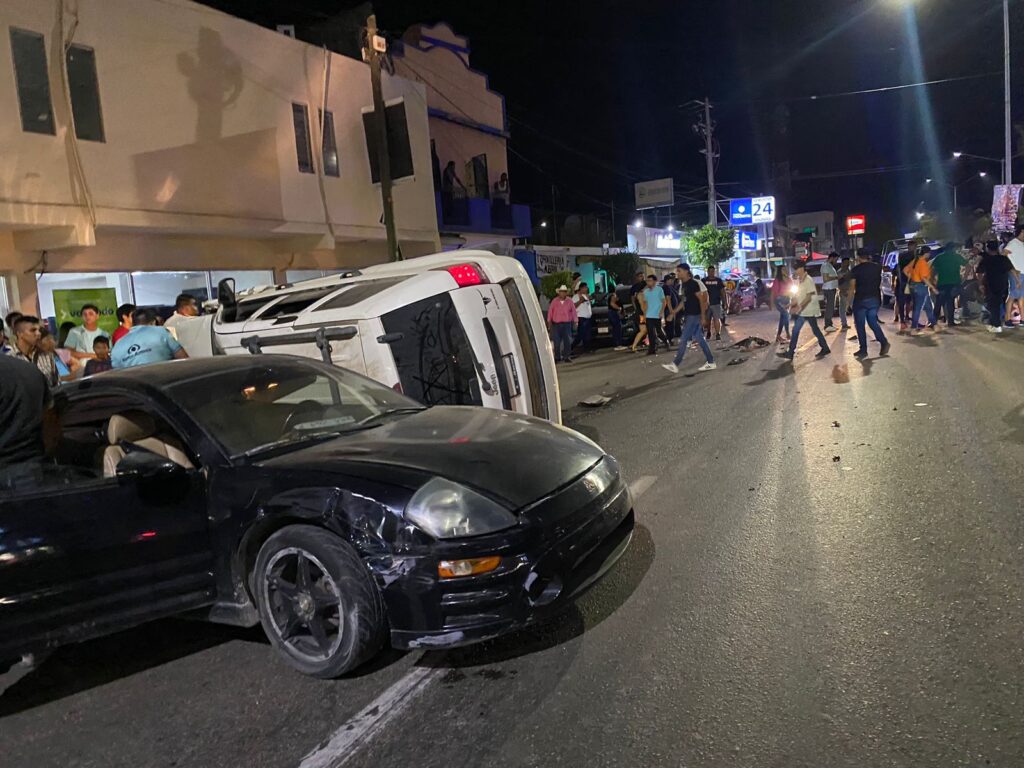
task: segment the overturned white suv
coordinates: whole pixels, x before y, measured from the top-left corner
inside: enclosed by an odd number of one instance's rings
[[[231,279],[219,284],[217,313],[177,326],[178,337],[192,356],[273,352],[328,360],[334,364],[364,374],[428,405],[483,405],[561,422],[558,384],[545,319],[526,271],[516,260],[482,251],[460,251],[422,257],[292,284],[254,288],[236,295]]]

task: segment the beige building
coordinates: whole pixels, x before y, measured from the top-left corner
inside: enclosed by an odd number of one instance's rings
[[[438,221],[443,244],[447,247],[486,247],[498,253],[511,254],[514,239],[532,235],[529,206],[511,203],[516,194],[508,178],[508,131],[504,98],[490,88],[486,75],[471,68],[469,39],[455,33],[447,23],[417,25],[410,28],[393,50],[395,74],[424,84],[426,91],[437,200]]]
[[[181,290],[205,297],[226,273],[238,277],[239,286],[292,280],[386,259],[379,185],[373,185],[362,112],[372,110],[369,70],[364,63],[336,55],[186,0],[3,0],[0,8],[0,104],[0,304],[54,317],[53,289],[114,288],[119,302],[168,305]],[[409,139],[394,195],[398,237],[405,256],[439,251],[425,88],[404,78],[384,75],[383,90],[390,110],[403,111]]]

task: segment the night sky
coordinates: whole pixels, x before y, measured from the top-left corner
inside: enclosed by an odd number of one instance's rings
[[[777,194],[784,213],[831,208],[839,218],[851,213],[868,214],[870,243],[912,228],[914,210],[923,199],[931,209],[940,204],[937,185],[925,188],[926,176],[961,182],[986,169],[991,175],[959,187],[960,206],[991,207],[991,180],[998,181],[998,165],[950,160],[953,149],[993,157],[1002,156],[1002,16],[1000,0],[916,0],[920,69],[901,0],[626,0],[469,2],[465,0],[379,0],[374,4],[380,26],[396,34],[415,22],[447,21],[471,41],[473,67],[488,73],[493,88],[506,96],[511,132],[511,177],[516,200],[548,206],[552,183],[558,188],[559,207],[580,212],[605,211],[614,199],[621,221],[632,212],[632,182],[646,178],[675,177],[677,189],[676,223],[706,222],[704,162],[686,103],[707,96],[713,101],[721,154],[717,173],[723,195]],[[333,0],[210,0],[206,3],[265,24],[314,21],[356,3]],[[926,80],[973,78],[929,87],[834,98],[807,98]],[[1015,120],[1024,110],[1024,73],[1015,67]],[[1024,52],[1024,14],[1012,7],[1012,35]],[[899,172],[853,175],[845,173],[909,165]],[[788,162],[793,180],[788,191],[780,181]]]

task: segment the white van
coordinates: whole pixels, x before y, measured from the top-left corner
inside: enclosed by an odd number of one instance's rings
[[[558,382],[544,317],[527,273],[518,261],[486,252],[465,250],[417,258],[293,284],[252,289],[236,296],[229,281],[223,281],[219,289],[220,306],[212,320],[212,353],[247,354],[263,351],[321,358],[322,353],[312,336],[323,330],[330,338],[332,363],[364,374],[428,405],[483,405],[561,422]],[[196,345],[185,340],[179,324],[179,336],[191,354]],[[210,334],[197,328],[192,337],[210,339]]]

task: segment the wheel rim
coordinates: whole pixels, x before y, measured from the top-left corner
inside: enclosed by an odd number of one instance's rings
[[[279,641],[290,654],[305,662],[316,663],[327,661],[335,654],[343,639],[342,606],[340,591],[335,581],[326,568],[314,555],[302,549],[292,547],[280,550],[271,557],[264,570],[264,609]]]

